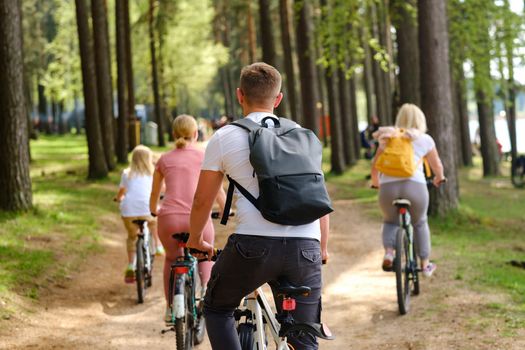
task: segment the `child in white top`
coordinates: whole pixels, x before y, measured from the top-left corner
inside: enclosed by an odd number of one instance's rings
[[[148,228],[158,243],[156,224],[156,220],[151,217],[149,209],[149,200],[152,188],[153,172],[152,152],[147,146],[139,145],[134,148],[132,154],[130,167],[124,170],[122,174],[119,190],[114,200],[120,203],[120,210],[122,219],[125,227],[128,233],[127,242],[128,265],[125,272],[125,283],[133,283],[135,279],[134,266],[133,262],[135,253],[135,243],[139,227],[132,222],[139,219],[148,221]]]

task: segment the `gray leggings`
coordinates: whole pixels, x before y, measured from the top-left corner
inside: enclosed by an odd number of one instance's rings
[[[431,251],[430,232],[427,219],[427,213],[429,201],[429,195],[426,185],[412,181],[405,180],[381,184],[379,194],[379,204],[383,214],[383,228],[382,230],[383,244],[385,248],[395,248],[396,233],[399,226],[399,216],[396,207],[391,204],[395,199],[404,198],[410,200],[411,204],[410,211],[412,224],[414,228],[414,238],[416,250],[416,254],[422,259],[428,259]]]

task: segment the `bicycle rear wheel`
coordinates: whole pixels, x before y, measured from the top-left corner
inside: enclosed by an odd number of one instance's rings
[[[194,336],[193,307],[192,288],[190,284],[186,281],[184,288],[184,294],[185,312],[183,317],[176,319],[175,324],[176,348],[178,350],[189,350],[193,348],[194,342]]]
[[[135,273],[137,289],[138,303],[143,303],[144,301],[146,285],[145,266],[145,259],[143,247],[143,237],[138,237],[136,244],[136,269]]]
[[[408,245],[408,240],[406,232],[404,229],[400,228],[397,232],[396,237],[396,251],[394,264],[394,268],[396,275],[396,285],[398,305],[400,314],[406,314],[409,308],[410,298],[409,278],[408,274],[409,268]]]

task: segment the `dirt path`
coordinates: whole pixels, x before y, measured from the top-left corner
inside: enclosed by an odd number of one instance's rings
[[[367,350],[388,349],[431,350],[436,349],[525,349],[525,332],[521,330],[513,337],[501,336],[502,323],[498,321],[485,321],[479,316],[490,301],[501,301],[502,297],[482,295],[468,290],[460,283],[447,276],[447,264],[443,261],[433,280],[423,282],[421,295],[413,300],[411,314],[401,317],[397,312],[394,275],[381,272],[379,266],[382,255],[379,236],[380,221],[371,222],[357,206],[349,201],[336,201],[336,210],[331,219],[330,263],[324,268],[323,321],[329,325],[338,338],[333,342],[321,342],[321,349],[363,349]],[[161,289],[160,260],[156,262],[154,285],[143,305],[137,305],[135,288],[122,282],[122,271],[125,264],[124,232],[117,217],[106,217],[109,224],[103,240],[104,252],[88,259],[80,271],[65,285],[52,287],[49,292],[43,295],[39,303],[31,307],[32,312],[14,316],[8,321],[0,321],[0,349],[174,349],[173,333],[161,335],[164,304]],[[217,224],[217,245],[223,244],[228,233]],[[201,350],[211,349],[206,342],[197,348]],[[434,255],[439,261],[439,250]]]

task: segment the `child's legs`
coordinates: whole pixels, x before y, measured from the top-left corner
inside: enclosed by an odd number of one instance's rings
[[[137,237],[138,231],[138,226],[132,222],[133,220],[138,219],[135,217],[122,217],[123,222],[128,234],[128,236],[126,242],[127,251],[128,259],[128,263],[131,264],[133,263],[135,251],[135,242]]]
[[[211,272],[214,262],[207,261],[199,263],[199,274],[201,281],[202,286],[206,286],[210,278]],[[203,231],[203,240],[209,243],[213,246],[214,244],[214,228],[210,219],[208,221]]]
[[[176,259],[178,257],[183,255],[183,249],[178,246],[178,241],[171,236],[176,233],[189,232],[189,215],[167,214],[169,215],[163,215],[158,217],[158,233],[160,241],[165,249],[165,257],[163,273],[164,279],[164,289],[166,301],[168,300],[169,284],[171,265]]]

